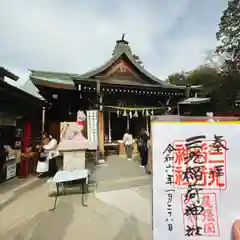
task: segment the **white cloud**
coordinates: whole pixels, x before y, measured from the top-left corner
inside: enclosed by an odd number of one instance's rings
[[[127,33],[126,38],[130,43],[133,51],[140,56],[143,61],[146,68],[159,77],[165,77],[172,72],[182,68],[186,70],[199,64],[202,60],[201,53],[205,48],[209,49],[214,43],[210,40],[208,36],[192,37],[175,41],[171,39],[163,45],[168,47],[169,53],[165,63],[160,66],[158,59],[161,58],[161,40],[167,32],[171,30],[179,18],[183,17],[191,0],[182,0],[180,5],[170,0],[161,3],[153,1],[152,2],[141,0],[128,1],[124,0],[116,2],[104,0],[100,1],[94,0],[89,2],[72,0],[71,1],[47,0],[2,0],[0,4],[0,27],[1,31],[0,46],[0,65],[6,66],[12,71],[21,76],[21,81],[25,81],[28,74],[27,69],[33,69],[57,71],[83,73],[102,64],[110,58],[115,44],[115,41],[120,38],[122,33]]]

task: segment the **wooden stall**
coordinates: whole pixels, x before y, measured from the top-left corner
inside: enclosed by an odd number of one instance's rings
[[[13,178],[20,173],[20,166],[22,162],[22,153],[25,153],[30,146],[36,145],[36,138],[41,135],[41,110],[44,105],[44,101],[12,85],[5,81],[4,76],[16,81],[19,77],[0,66],[0,128],[1,142],[4,146],[7,153],[7,157],[1,157],[0,162],[0,182]],[[33,163],[30,168],[26,168],[26,171],[30,170],[35,171]],[[32,164],[35,158],[31,156],[31,162]]]

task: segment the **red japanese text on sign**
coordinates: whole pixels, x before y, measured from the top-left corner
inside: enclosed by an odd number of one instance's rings
[[[226,149],[222,148],[216,147],[213,140],[203,140],[197,147],[189,149],[186,146],[184,140],[177,140],[179,141],[174,141],[173,146],[175,150],[174,153],[174,162],[173,166],[174,178],[174,188],[186,188],[189,184],[194,184],[204,189],[224,189],[227,187],[226,182]],[[226,140],[221,143],[226,147]]]
[[[216,197],[215,193],[199,193],[199,200],[200,198],[199,206],[201,206],[201,211],[199,211],[199,215],[198,216],[189,214],[184,214],[184,212],[186,208],[190,208],[195,205],[196,202],[193,200],[187,201],[189,202],[184,201],[184,194],[182,194],[182,199],[183,217],[185,233],[186,235],[190,232],[189,229],[193,231],[197,229],[198,230],[198,234],[204,236],[219,236],[219,227],[217,209],[216,201]]]

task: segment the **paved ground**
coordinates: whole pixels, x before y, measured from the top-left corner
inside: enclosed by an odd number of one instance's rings
[[[40,186],[45,183],[45,180],[36,178],[36,176],[29,176],[28,178],[24,178],[18,179],[20,178],[15,178],[1,184],[0,187],[0,211],[2,209],[27,191],[28,191],[35,188]]]
[[[123,158],[114,156],[108,158],[108,165],[97,169],[96,174],[98,185],[96,192],[88,195],[88,207],[81,206],[81,198],[80,194],[74,195],[61,196],[55,212],[48,211],[51,207],[53,203],[53,198],[48,198],[49,186],[44,184],[23,194],[17,199],[3,209],[0,214],[0,239],[9,240],[26,240],[30,239],[37,240],[43,240],[47,239],[56,240],[72,240],[79,239],[96,240],[100,239],[109,240],[147,240],[152,238],[151,231],[151,177],[145,174],[144,170],[134,161],[127,161]]]

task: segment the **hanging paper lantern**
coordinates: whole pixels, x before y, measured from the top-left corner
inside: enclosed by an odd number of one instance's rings
[[[132,111],[129,112],[129,113],[130,120],[133,116],[132,113]]]
[[[149,112],[150,111],[146,110],[146,114],[145,115],[146,117],[150,116]]]
[[[138,113],[135,109],[134,115],[133,115],[136,119],[138,117]]]
[[[124,110],[124,112],[122,116],[126,117],[127,115],[128,117],[126,110]]]
[[[119,117],[120,113],[118,109],[117,112],[117,117]]]
[[[150,114],[153,116],[154,115],[154,111],[152,110]]]

